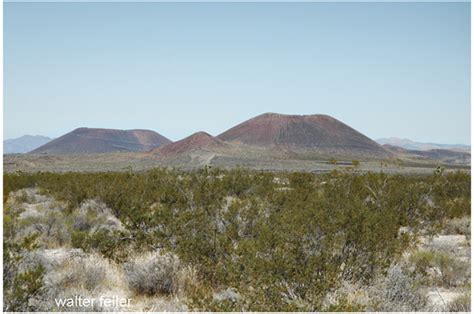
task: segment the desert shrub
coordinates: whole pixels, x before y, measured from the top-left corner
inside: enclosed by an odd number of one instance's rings
[[[98,231],[91,233],[78,230],[73,230],[71,236],[71,243],[72,247],[81,249],[85,252],[96,252],[101,253],[104,257],[112,259],[116,261],[124,261],[128,254],[127,241],[128,237],[127,233],[120,231],[103,229],[99,229]]]
[[[87,252],[97,252],[102,253],[105,257],[112,258],[119,260],[124,258],[127,252],[125,248],[129,234],[118,219],[112,215],[111,211],[103,203],[92,200],[87,200],[81,203],[78,209],[64,210],[64,204],[58,204],[38,193],[37,189],[33,190],[27,190],[31,197],[37,194],[36,198],[44,200],[40,203],[27,204],[15,207],[15,212],[17,216],[18,232],[16,232],[16,237],[18,241],[33,234],[37,236],[37,243],[40,248],[57,248],[71,245],[76,248],[80,248]]]
[[[469,263],[455,258],[443,252],[435,251],[418,251],[410,256],[410,261],[415,267],[415,272],[419,274],[426,280],[430,280],[437,284],[441,284],[445,286],[452,287],[461,286],[468,282],[470,277],[470,267]]]
[[[128,259],[127,254],[130,250],[151,251],[163,249],[179,256],[182,263],[196,270],[199,287],[190,288],[190,306],[195,309],[213,310],[319,310],[327,293],[336,289],[342,280],[369,286],[377,279],[376,274],[384,273],[413,243],[420,232],[431,234],[439,232],[447,220],[470,216],[470,175],[462,172],[433,174],[428,176],[407,176],[372,173],[361,174],[333,172],[319,175],[295,172],[287,173],[256,172],[241,169],[229,170],[204,168],[188,172],[160,169],[142,172],[4,174],[4,192],[8,193],[25,188],[36,187],[68,205],[65,212],[70,219],[66,226],[71,231],[71,244],[88,252],[98,252],[117,261]],[[119,221],[123,229],[108,225],[108,218],[96,225],[103,212],[76,211],[92,199],[104,204]],[[237,302],[213,302],[213,290],[231,286],[242,298]],[[137,283],[137,293],[166,293],[170,288],[140,288]],[[446,267],[446,278],[457,272],[456,267]],[[145,265],[154,264],[144,260],[136,263]],[[411,231],[406,233],[399,232],[402,227]],[[136,278],[146,272],[138,270]],[[453,284],[458,279],[446,279]],[[128,268],[135,263],[128,261]]]
[[[462,216],[464,217],[450,219],[446,221],[443,228],[443,232],[446,234],[458,234],[465,235],[468,240],[470,239],[471,230],[471,224],[470,217],[468,216]]]
[[[34,264],[40,264],[45,268],[44,279],[44,288],[45,292],[36,301],[37,310],[48,312],[65,311],[103,311],[103,308],[96,307],[82,307],[77,304],[74,306],[56,304],[56,300],[62,300],[79,296],[91,299],[97,299],[101,295],[109,293],[113,289],[117,287],[121,288],[121,279],[120,272],[116,265],[108,260],[96,254],[88,254],[76,249],[63,249],[43,250],[38,250],[29,256],[29,263]]]
[[[33,311],[37,310],[34,304],[43,292],[43,276],[44,270],[40,265],[38,267],[15,274],[11,282],[4,281],[4,311]]]
[[[88,233],[80,230],[74,230],[71,235],[71,243],[72,247],[82,249],[83,251],[87,251],[89,250],[88,239]]]
[[[471,310],[471,297],[470,293],[466,293],[464,294],[448,304],[448,306],[447,311],[452,312],[470,312]]]
[[[98,217],[98,213],[94,210],[90,208],[85,209],[84,210],[82,206],[81,207],[73,218],[72,222],[72,226],[74,230],[79,231],[88,232],[97,224],[99,224],[103,222],[103,218],[102,217]]]
[[[63,213],[54,211],[44,211],[38,215],[20,219],[18,223],[21,229],[18,233],[20,237],[34,234],[38,234],[37,242],[39,246],[48,248],[59,247],[66,245],[70,242],[70,232],[66,223],[66,218]]]
[[[366,310],[366,308],[364,305],[352,303],[348,301],[349,300],[345,297],[340,297],[335,304],[331,304],[325,311],[330,312],[361,312]]]
[[[71,245],[76,248],[80,248],[87,252],[99,252],[105,257],[114,259],[118,261],[123,260],[126,256],[127,252],[126,247],[128,237],[128,233],[117,218],[112,215],[111,211],[107,208],[105,204],[92,200],[87,200],[82,202],[79,209],[75,210],[70,214],[71,220]]]
[[[74,229],[82,231],[89,231],[94,232],[100,229],[115,230],[123,230],[123,227],[120,221],[115,217],[110,209],[102,202],[89,199],[83,202],[82,202],[79,208],[73,211],[73,215],[74,219],[73,224]]]
[[[435,258],[435,254],[433,251],[423,250],[419,250],[421,251],[417,251],[410,255],[409,259],[412,264],[413,264],[415,268],[415,272],[419,273],[424,276],[427,275],[427,271],[428,271],[430,267],[433,267]]]
[[[388,270],[386,277],[380,279],[374,287],[372,287],[371,297],[372,301],[369,310],[378,311],[387,311],[391,312],[398,311],[423,311],[427,304],[427,299],[417,288],[415,280],[412,278],[407,270],[406,265],[400,264],[396,264]]]
[[[70,287],[81,287],[89,291],[93,291],[104,283],[106,276],[107,266],[104,261],[100,258],[92,255],[86,258],[76,259],[66,261],[54,272],[57,272],[57,278],[55,278],[55,285],[57,289],[66,289]]]
[[[432,183],[433,195],[434,201],[440,209],[441,213],[447,219],[458,218],[465,216],[470,216],[470,207],[471,201],[470,196],[470,174],[463,172],[455,172],[440,176],[432,176],[429,181]]]
[[[124,269],[128,284],[131,290],[137,294],[154,295],[159,293],[162,294],[170,294],[176,291],[177,287],[177,276],[179,269],[179,260],[173,255],[169,253],[163,254],[159,252],[151,252],[135,258],[124,265]]]
[[[33,302],[40,297],[44,293],[43,284],[43,280],[44,268],[40,265],[26,269],[21,269],[20,265],[23,259],[25,252],[31,251],[37,247],[36,240],[37,236],[33,234],[27,237],[23,237],[21,241],[16,240],[17,224],[17,218],[15,214],[9,213],[8,207],[5,206],[3,220],[4,227],[3,242],[3,307],[4,311],[33,311],[37,310]]]
[[[23,189],[20,193],[15,196],[15,201],[21,203],[26,203],[28,202],[30,198],[28,197],[28,193],[24,190]]]
[[[443,254],[438,257],[435,261],[435,263],[441,271],[441,277],[443,285],[454,287],[463,285],[469,281],[470,277],[470,267],[469,262],[462,261],[451,257],[447,255]]]

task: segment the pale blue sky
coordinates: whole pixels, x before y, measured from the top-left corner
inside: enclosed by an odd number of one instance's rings
[[[265,112],[296,114],[329,114],[373,138],[395,136],[430,142],[470,144],[470,3],[206,3],[193,4],[143,3],[4,3],[4,138],[12,138],[27,134],[38,134],[56,137],[80,126],[128,129],[139,128],[155,130],[175,141],[201,129],[216,135],[242,121]]]

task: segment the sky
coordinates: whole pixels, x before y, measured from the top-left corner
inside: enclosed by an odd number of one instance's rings
[[[4,3],[4,138],[14,138],[27,134],[57,137],[78,127],[93,127],[127,129],[151,129],[175,141],[201,130],[216,135],[241,122],[265,112],[292,114],[329,114],[373,139],[393,136],[426,142],[470,144],[470,3]]]

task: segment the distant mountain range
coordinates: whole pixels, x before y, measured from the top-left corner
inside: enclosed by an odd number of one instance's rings
[[[390,138],[381,138],[376,140],[379,144],[383,145],[387,144],[393,146],[397,146],[405,149],[412,150],[416,150],[425,151],[434,149],[457,150],[457,151],[470,152],[470,145],[454,144],[444,144],[428,143],[416,142],[408,139],[404,139],[395,137]]]
[[[37,135],[34,136],[30,135],[25,135],[18,138],[12,139],[8,139],[3,141],[3,148],[4,154],[22,153],[26,153],[31,151],[47,143],[53,139],[45,136]]]
[[[147,130],[122,130],[110,129],[88,128],[78,128],[31,151],[31,153],[40,154],[83,154],[100,153],[148,151],[159,146],[172,142],[165,137],[153,131]]]
[[[463,165],[470,164],[471,155],[469,151],[454,150],[446,149],[440,149],[418,150],[411,150],[396,146],[386,144],[382,146],[389,151],[393,152],[398,158],[402,158],[421,161],[424,160],[430,160],[450,164],[456,164]]]

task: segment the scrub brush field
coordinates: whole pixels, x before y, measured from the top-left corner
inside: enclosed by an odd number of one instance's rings
[[[155,169],[142,172],[48,173],[9,173],[4,175],[4,311],[184,311],[188,310],[227,311],[470,311],[470,173],[457,171],[446,173],[441,170],[428,175],[403,175],[338,171],[322,174],[298,172],[261,172],[239,169],[225,170],[206,167],[191,171]]]

